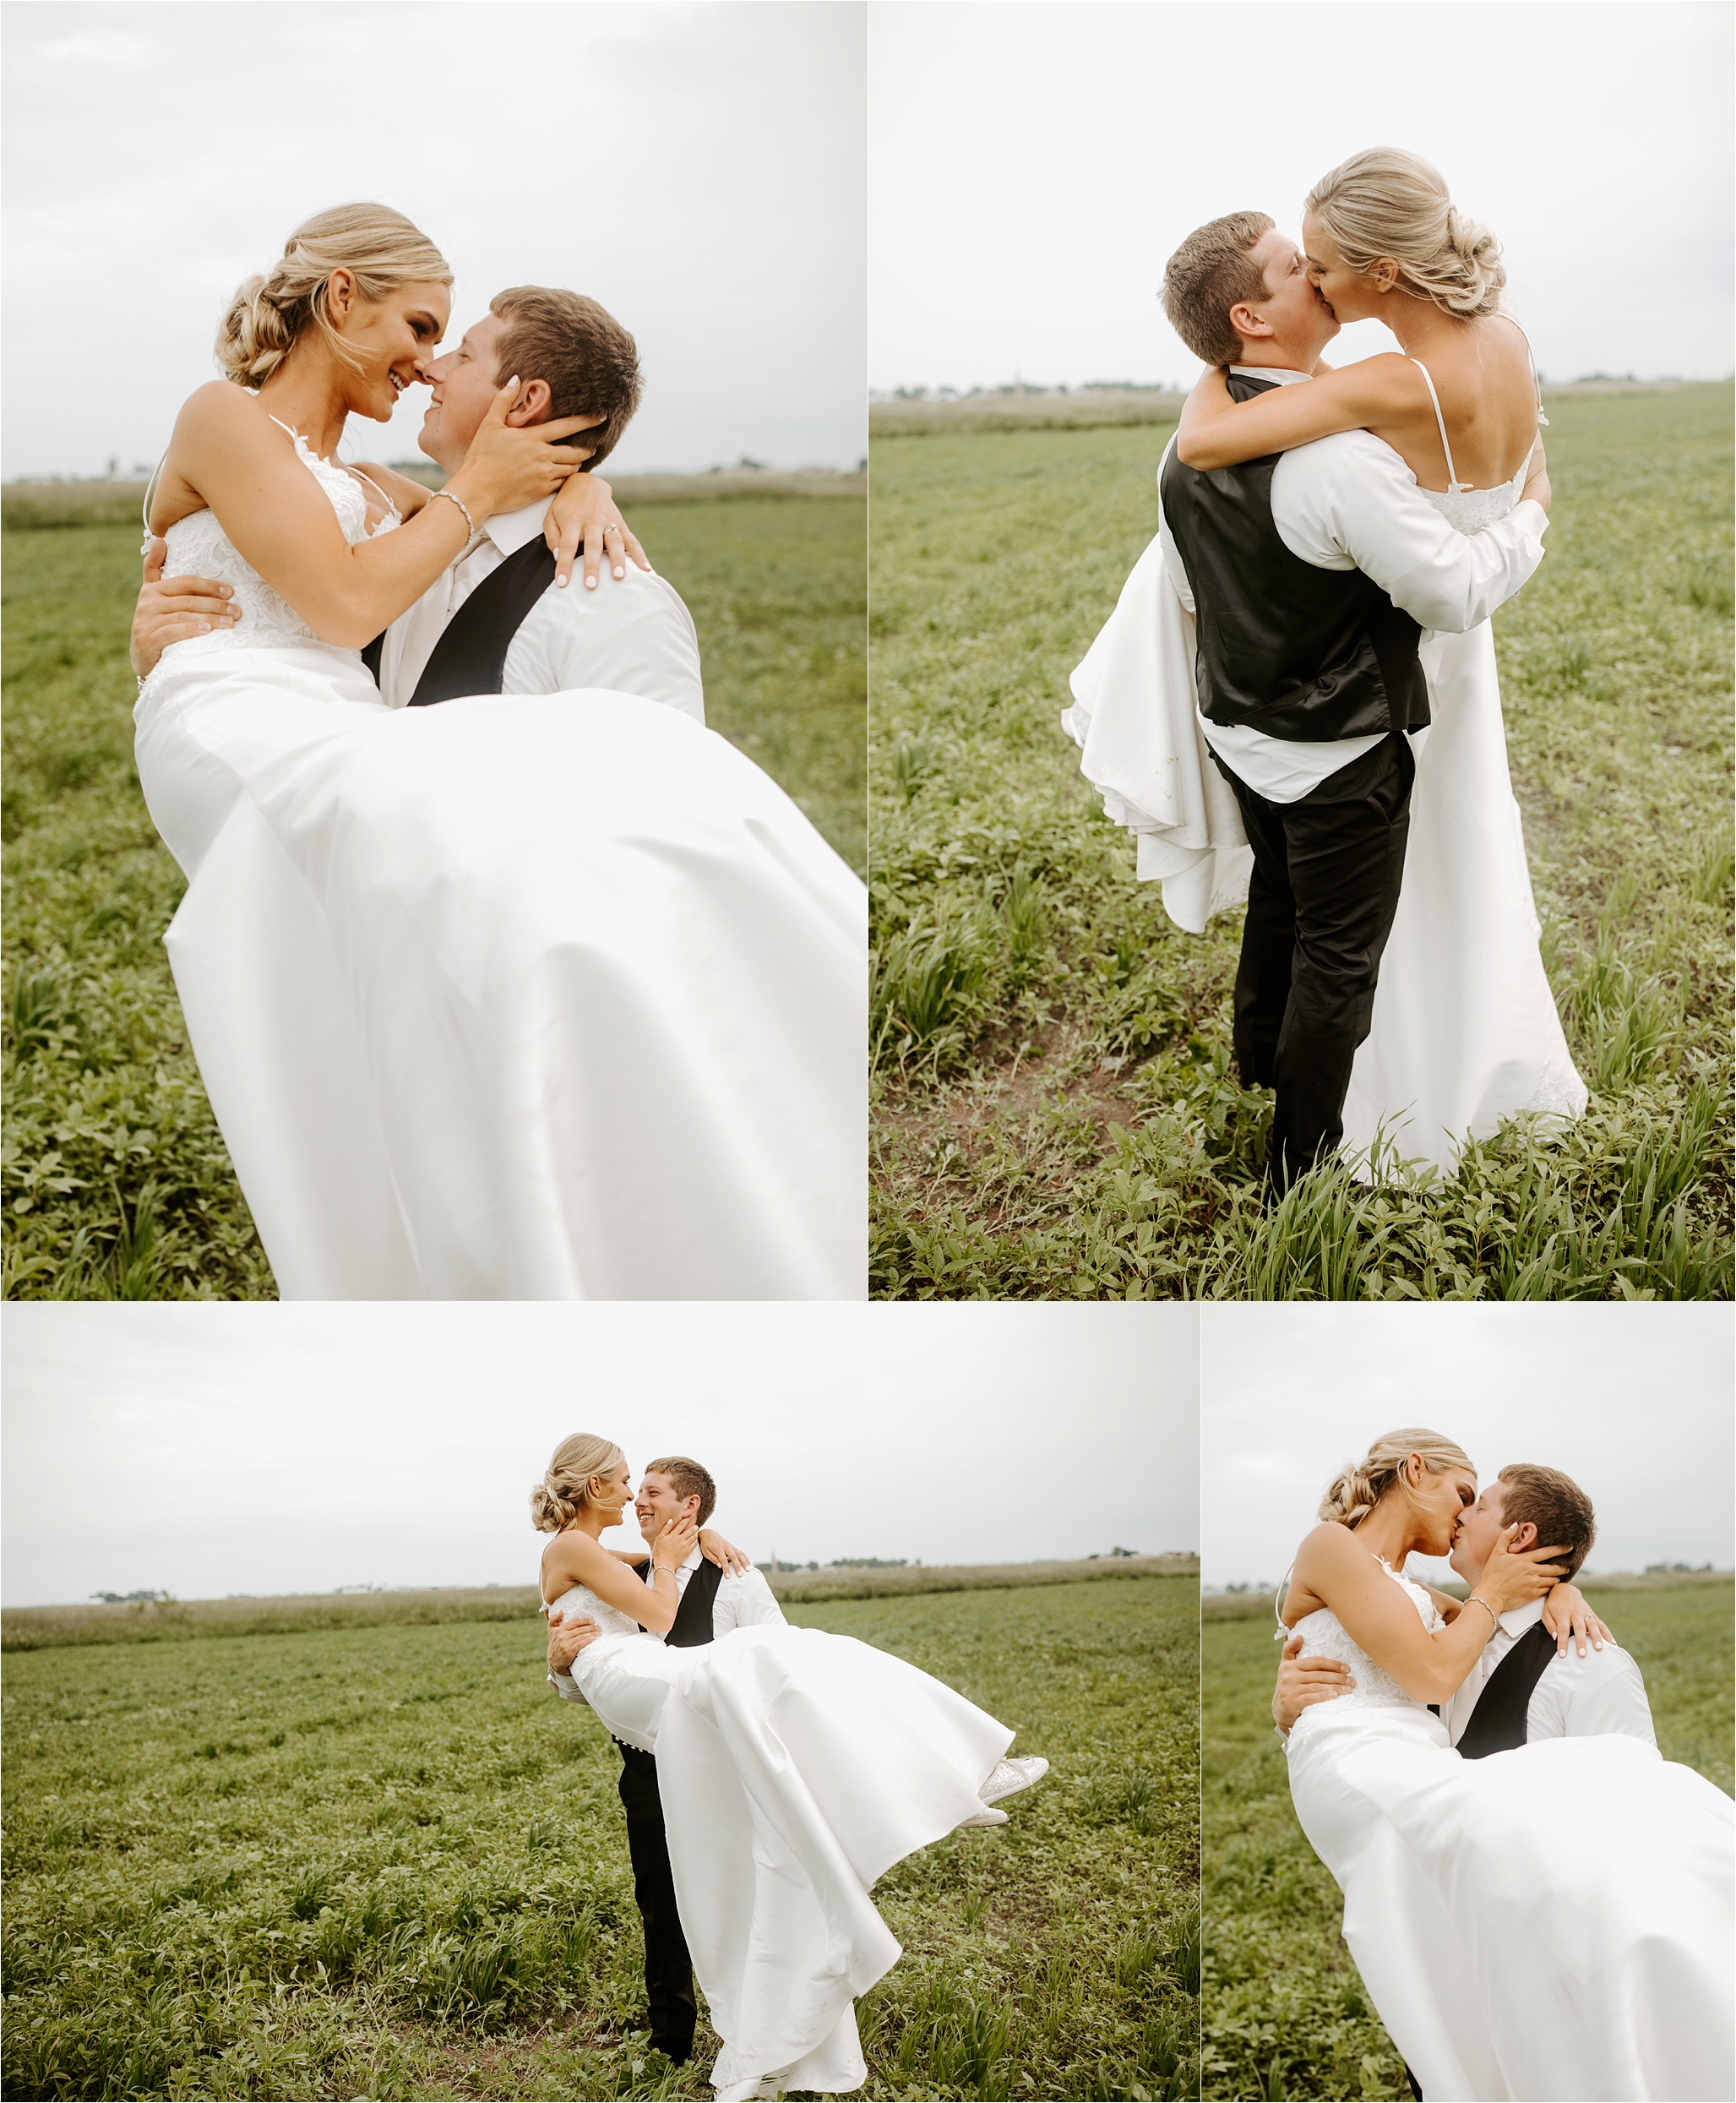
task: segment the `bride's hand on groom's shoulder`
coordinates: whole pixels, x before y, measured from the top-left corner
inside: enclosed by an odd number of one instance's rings
[[[1571,1641],[1581,1658],[1586,1656],[1587,1644],[1600,1651],[1605,1643],[1615,1644],[1614,1634],[1590,1607],[1575,1584],[1564,1582],[1557,1584],[1545,1599],[1543,1618],[1549,1633],[1555,1637],[1558,1657],[1565,1657]]]
[[[698,1541],[702,1555],[721,1569],[726,1576],[740,1574],[752,1569],[752,1560],[712,1528],[701,1528],[698,1533]]]
[[[596,589],[601,564],[608,559],[614,577],[623,578],[628,558],[649,574],[652,567],[616,504],[610,483],[589,473],[572,475],[558,491],[544,521],[544,539],[557,560],[556,586],[566,588],[580,548],[584,551],[583,583],[587,590]]]
[[[176,642],[232,624],[241,615],[230,585],[197,576],[179,576],[162,580],[168,547],[161,537],[152,538],[143,564],[143,580],[132,624],[128,658],[139,678],[149,677],[166,649]]]

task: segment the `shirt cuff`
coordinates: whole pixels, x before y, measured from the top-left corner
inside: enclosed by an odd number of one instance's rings
[[[1515,508],[1514,517],[1518,517],[1527,513],[1534,515],[1534,519],[1526,519],[1526,526],[1535,541],[1540,544],[1549,523],[1549,514],[1542,504],[1534,499],[1525,499]]]

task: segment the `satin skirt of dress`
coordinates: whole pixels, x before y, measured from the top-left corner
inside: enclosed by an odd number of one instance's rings
[[[1471,1762],[1448,1750],[1444,1728],[1426,1710],[1355,1708],[1334,1716],[1325,1706],[1308,1712],[1291,1735],[1290,1780],[1298,1819],[1344,1893],[1344,1936],[1380,2019],[1431,2103],[1694,2103],[1733,2095],[1733,1975],[1736,1975],[1733,1910],[1736,1806],[1700,1774],[1621,1735],[1545,1741]]]
[[[1588,1096],[1572,1060],[1538,949],[1539,931],[1518,808],[1510,787],[1493,633],[1487,622],[1462,635],[1434,635],[1422,648],[1434,723],[1412,740],[1417,766],[1400,902],[1381,965],[1369,1036],[1357,1053],[1344,1109],[1345,1158],[1364,1174],[1379,1133],[1381,1152],[1451,1174],[1466,1140],[1492,1137],[1502,1120],[1529,1111],[1555,1129],[1582,1114]]]
[[[901,1948],[873,1906],[870,1888],[892,1865],[982,1812],[981,1790],[1014,1734],[944,1684],[899,1659],[847,1637],[785,1626],[737,1630],[706,1646],[672,1652],[629,1638],[591,1646],[574,1669],[587,1699],[611,1732],[653,1749],[681,1921],[722,2050],[711,2077],[721,2103],[789,2089],[847,2094],[867,2079],[852,2004],[896,1962]]]
[[[139,771],[154,819],[190,880],[166,942],[200,1072],[284,1299],[828,1299],[865,1296],[865,892],[777,785],[720,737],[666,706],[612,691],[472,697],[422,710],[387,711],[353,652],[322,649],[232,650],[160,667],[139,706]]]

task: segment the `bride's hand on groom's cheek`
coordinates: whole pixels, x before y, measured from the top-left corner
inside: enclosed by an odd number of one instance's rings
[[[688,1515],[670,1521],[657,1538],[653,1556],[655,1568],[676,1571],[699,1545],[699,1532],[694,1519]]]
[[[1504,1529],[1473,1590],[1497,1615],[1548,1594],[1559,1583],[1563,1574],[1560,1567],[1570,1551],[1560,1546],[1537,1546],[1515,1551],[1510,1545],[1516,1525]]]

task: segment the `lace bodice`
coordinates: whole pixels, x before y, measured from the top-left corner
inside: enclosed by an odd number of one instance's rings
[[[1420,1707],[1397,1682],[1355,1643],[1331,1610],[1321,1609],[1302,1617],[1288,1632],[1303,1637],[1303,1655],[1333,1659],[1348,1667],[1357,1685],[1353,1692],[1304,1710],[1291,1732],[1292,1741],[1305,1723],[1329,1710],[1345,1711],[1358,1708]],[[1380,1567],[1406,1593],[1430,1632],[1445,1625],[1427,1591],[1382,1561]]]
[[[604,1637],[623,1635],[641,1635],[648,1633],[628,1615],[601,1600],[586,1587],[576,1584],[552,1603],[551,1610],[558,1610],[569,1620],[581,1616],[596,1621]]]
[[[328,647],[294,609],[265,583],[238,553],[213,511],[207,507],[167,528],[165,576],[198,575],[231,585],[241,618],[230,627],[173,644],[164,652],[161,663],[166,667],[236,647]],[[367,496],[360,482],[348,471],[313,454],[300,434],[291,431],[297,455],[330,499],[346,542],[353,545],[402,523],[394,509],[369,531]]]
[[[1511,482],[1491,489],[1456,488],[1446,491],[1434,491],[1419,488],[1418,493],[1459,531],[1469,537],[1480,532],[1509,515],[1520,502],[1528,475],[1530,464],[1528,458]]]

